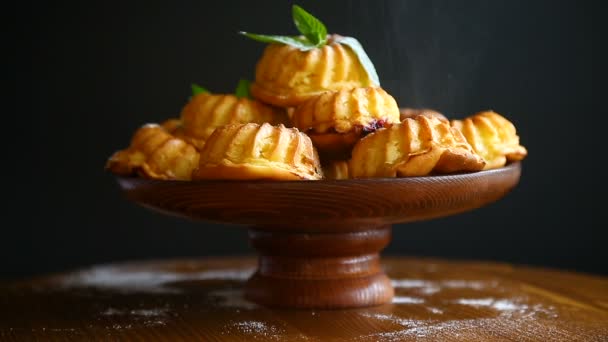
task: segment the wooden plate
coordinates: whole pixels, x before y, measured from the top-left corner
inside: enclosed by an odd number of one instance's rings
[[[409,222],[449,215],[477,208],[501,198],[519,182],[521,163],[514,163],[502,168],[472,173],[423,177],[344,180],[298,181],[168,181],[137,178],[117,177],[118,182],[128,198],[144,206],[164,213],[198,220],[254,226],[279,226],[282,230],[312,231],[353,231],[363,227]]]
[[[501,198],[517,185],[521,172],[520,162],[497,169],[471,173],[410,178],[304,181],[167,181],[117,176],[117,181],[128,198],[145,207],[168,214],[196,220],[245,225],[249,227],[251,244],[260,252],[259,269],[248,282],[247,297],[263,305],[308,308],[332,308],[357,307],[381,304],[391,300],[393,292],[390,282],[379,266],[379,253],[390,241],[390,225],[447,216],[481,207]]]

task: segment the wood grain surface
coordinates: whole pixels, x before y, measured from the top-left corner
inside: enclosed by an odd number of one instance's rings
[[[167,181],[117,176],[117,181],[128,198],[145,207],[168,214],[198,220],[254,226],[261,226],[268,229],[304,232],[350,232],[389,224],[409,222],[450,215],[477,208],[500,199],[518,184],[521,172],[521,163],[517,162],[498,169],[469,173],[423,177],[304,181]]]
[[[243,289],[246,280],[257,266],[254,258],[204,259],[164,261],[103,265],[66,274],[0,284],[0,341],[299,341],[608,341],[608,279],[604,277],[504,264],[405,258],[384,258],[383,266],[397,292],[390,304],[359,309],[337,310],[299,310],[271,309],[257,305],[244,298]]]

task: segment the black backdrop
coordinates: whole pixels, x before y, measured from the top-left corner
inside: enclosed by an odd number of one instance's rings
[[[95,263],[152,258],[249,254],[245,230],[230,226],[195,223],[154,213],[125,200],[112,177],[102,169],[111,152],[126,146],[133,131],[141,124],[177,116],[189,95],[190,83],[196,82],[216,92],[231,92],[240,77],[253,78],[253,69],[264,45],[237,35],[237,31],[296,34],[290,16],[290,1],[205,1],[152,3],[87,1],[71,4],[22,4],[15,14],[18,45],[16,66],[9,74],[14,75],[19,102],[16,113],[4,115],[20,118],[11,130],[20,134],[13,143],[31,148],[8,165],[14,177],[11,200],[19,206],[17,222],[2,227],[3,253],[0,268],[2,277],[16,277],[66,270]],[[599,125],[589,124],[599,117],[599,100],[593,93],[595,49],[603,40],[592,19],[598,9],[582,2],[532,1],[302,1],[298,3],[324,21],[330,31],[359,38],[374,63],[385,88],[402,106],[435,108],[453,117],[491,108],[512,119],[530,155],[524,162],[520,185],[499,202],[477,210],[446,218],[394,227],[394,239],[384,254],[434,256],[450,258],[495,260],[607,274],[606,240],[601,233],[600,203],[591,200],[600,172],[591,172],[599,156]]]

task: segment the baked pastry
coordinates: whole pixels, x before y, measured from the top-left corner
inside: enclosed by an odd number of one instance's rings
[[[190,180],[192,172],[198,165],[199,159],[199,153],[191,144],[170,134],[165,128],[157,124],[146,124],[137,130],[133,136],[129,147],[113,154],[106,163],[106,168],[115,174],[126,175],[139,175],[146,178],[161,179]]]
[[[173,134],[181,132],[181,128],[182,124],[181,120],[177,118],[172,118],[166,120],[159,125],[164,128],[168,133]]]
[[[337,41],[342,37],[335,35],[329,35],[326,44],[321,47],[303,51],[300,48],[284,44],[269,44],[265,49],[262,56],[257,63],[255,73],[255,79],[251,87],[251,92],[254,97],[264,102],[282,107],[294,107],[323,92],[360,87],[365,87],[377,85],[370,78],[357,56],[350,47]]]
[[[332,161],[322,165],[323,169],[324,177],[330,180],[343,180],[349,178],[348,161],[344,161],[340,160],[341,161]]]
[[[367,87],[365,88],[343,89],[338,91],[326,92],[308,100],[296,108],[293,114],[292,121],[293,125],[309,135],[322,156],[334,159],[348,159],[352,148],[362,136],[383,127],[388,124],[399,122],[399,109],[394,98],[380,87]]]
[[[210,137],[201,152],[199,168],[193,174],[193,179],[263,179],[286,180],[317,180],[322,178],[322,172],[317,152],[308,136],[294,128],[287,128],[283,125],[273,126],[267,123],[262,124],[248,123],[249,124],[229,125],[216,129]]]
[[[516,161],[521,160],[527,155],[527,151],[525,147],[520,145],[515,126],[509,120],[497,113],[492,111],[483,111],[468,117],[462,120],[452,120],[451,125],[461,131],[463,135],[475,151],[485,160],[486,164],[485,168],[490,169],[502,167],[509,161]]]
[[[216,128],[230,124],[257,123],[261,124],[267,122],[272,124],[287,123],[287,117],[284,110],[264,104],[258,101],[229,94],[222,94],[200,93],[193,96],[190,100],[183,108],[181,114],[181,131],[179,136],[188,140],[200,150],[203,148],[205,142]]]
[[[407,118],[402,122],[377,131],[360,140],[355,146],[349,164],[350,177],[355,178],[388,177],[423,176],[432,173],[449,173],[463,171],[477,171],[482,170],[485,164],[482,158],[475,153],[459,131],[451,127],[449,123],[434,117],[420,115],[413,118]]]
[[[423,108],[400,108],[400,120],[402,121],[407,118],[413,118],[419,115],[423,115],[429,117],[435,117],[442,120],[449,121],[444,115],[437,111],[431,109]]]

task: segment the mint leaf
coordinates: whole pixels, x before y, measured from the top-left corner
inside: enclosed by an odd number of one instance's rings
[[[350,47],[357,56],[364,69],[365,69],[370,79],[375,85],[380,86],[380,81],[378,75],[374,66],[372,62],[364,50],[362,46],[358,40],[352,37],[340,37],[335,40],[339,43]]]
[[[194,96],[203,93],[210,93],[208,90],[198,85],[193,83],[192,85],[191,83],[191,87],[193,95]]]
[[[292,5],[292,14],[294,23],[299,32],[303,35],[314,45],[318,47],[326,43],[327,39],[327,30],[324,24],[304,9],[297,5]]]
[[[316,47],[316,46],[303,37],[295,36],[268,35],[250,33],[242,31],[238,33],[247,37],[260,42],[267,43],[276,43],[288,45],[296,47],[303,51],[310,50]]]
[[[237,86],[235,91],[235,95],[239,98],[251,98],[250,93],[250,81],[249,81],[245,79],[240,79]]]
[[[303,36],[266,35],[243,32],[238,33],[260,42],[267,43],[275,43],[284,44],[296,47],[303,51],[307,51],[324,45],[327,41],[327,29],[324,24],[312,15],[297,5],[292,5],[292,15],[295,26]]]

